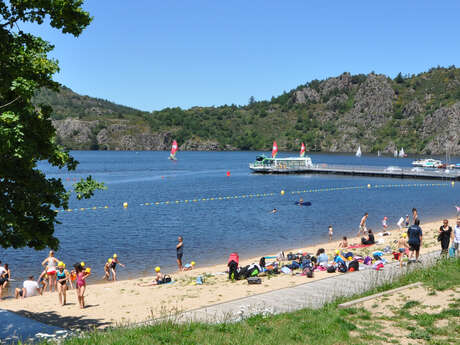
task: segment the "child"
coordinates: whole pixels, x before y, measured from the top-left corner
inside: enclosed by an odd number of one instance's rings
[[[112,258],[109,258],[105,264],[104,267],[104,275],[102,279],[109,280],[110,280],[110,273],[112,261]]]
[[[118,264],[123,267],[125,267],[125,265],[120,262],[119,261],[117,255],[118,254],[113,254],[113,258],[111,264],[112,280],[115,281],[116,281],[116,265]]]
[[[385,231],[388,227],[387,220],[388,218],[385,216],[382,221],[383,231]]]
[[[81,264],[75,264],[74,266],[76,273],[77,277],[76,281],[77,293],[78,300],[80,308],[83,309],[85,306],[84,299],[84,295],[86,288],[86,280],[87,278],[90,274],[90,269],[83,270],[83,268]]]
[[[156,274],[155,277],[155,278],[152,282],[148,283],[139,284],[137,285],[143,287],[155,285],[159,285],[164,283],[164,276],[161,272],[161,269],[158,265],[155,269]]]
[[[348,241],[346,236],[343,236],[343,237],[342,241],[338,244],[338,248],[346,248],[350,245],[348,245]]]
[[[330,241],[332,241],[333,233],[333,228],[331,224],[328,228],[329,240]]]
[[[397,223],[398,228],[401,230],[403,227],[404,221],[404,217],[400,217],[400,218]]]
[[[38,280],[38,284],[41,285],[40,290],[40,291],[41,296],[46,289],[48,285],[47,282],[48,281],[47,270],[45,269],[40,275]]]
[[[195,262],[193,261],[189,264],[185,264],[183,268],[183,271],[188,271],[193,269],[195,265]]]
[[[66,300],[67,282],[70,279],[69,274],[67,270],[65,270],[65,265],[61,260],[58,264],[58,269],[56,274],[57,284],[58,296],[60,304],[63,306],[66,304]]]
[[[406,239],[407,237],[407,233],[403,233],[399,239],[398,242],[398,246],[399,258],[400,268],[402,268],[402,262],[404,254],[406,254],[406,250],[410,247],[409,246]]]
[[[70,282],[71,289],[74,289],[75,288],[73,284],[77,277],[76,275],[76,271],[75,270],[71,270],[70,275],[69,284]]]

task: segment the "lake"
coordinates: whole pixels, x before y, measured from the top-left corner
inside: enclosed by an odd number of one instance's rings
[[[71,212],[60,212],[58,218],[63,223],[56,226],[56,235],[60,240],[60,249],[55,255],[69,266],[76,262],[85,261],[94,271],[91,281],[96,282],[103,274],[103,263],[115,253],[126,267],[118,269],[120,279],[152,274],[152,268],[158,265],[166,272],[176,269],[175,250],[178,234],[184,237],[184,262],[196,261],[199,266],[225,262],[230,252],[238,251],[242,257],[265,254],[327,240],[327,227],[333,224],[335,240],[344,235],[356,234],[359,222],[364,212],[369,212],[368,227],[380,230],[382,217],[387,216],[391,227],[414,207],[418,209],[422,222],[455,215],[454,205],[459,203],[458,185],[414,187],[367,188],[294,194],[290,192],[314,189],[375,185],[437,183],[443,181],[398,179],[330,175],[256,175],[249,172],[248,163],[254,160],[258,152],[178,152],[178,161],[167,160],[169,152],[132,152],[76,151],[72,153],[80,163],[77,171],[70,173],[50,168],[44,164],[40,167],[50,176],[63,178],[66,187],[71,187],[74,180],[90,175],[107,185],[108,190],[97,192],[92,199],[79,201],[72,199],[70,203]],[[47,251],[37,252],[28,248],[19,250],[8,249],[0,255],[1,260],[10,264],[14,278],[21,280],[29,274],[38,275],[41,271],[41,262],[47,255]],[[358,158],[353,155],[327,154],[310,154],[314,163],[392,166],[409,166],[414,158],[398,159],[390,157],[365,156]],[[293,203],[301,197],[313,204],[309,207],[298,207]],[[274,215],[269,212],[275,207],[280,211]],[[233,197],[220,201],[218,197]],[[128,202],[128,208],[123,208],[123,202]],[[242,197],[250,194],[260,196]],[[286,152],[279,156],[290,156]]]

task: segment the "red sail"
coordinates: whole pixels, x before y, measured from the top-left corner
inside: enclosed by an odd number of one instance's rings
[[[300,157],[304,157],[305,156],[306,148],[303,142],[302,141],[300,153]]]
[[[275,140],[273,143],[272,154],[272,158],[275,158],[277,154],[278,150],[277,144]]]
[[[178,149],[178,145],[176,141],[177,140],[174,140],[172,145],[171,152],[171,157],[175,157],[175,155]]]

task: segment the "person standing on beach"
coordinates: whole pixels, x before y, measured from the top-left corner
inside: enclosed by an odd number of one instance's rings
[[[42,266],[46,266],[45,267],[49,281],[49,286],[48,284],[49,292],[56,290],[57,290],[56,281],[57,265],[60,261],[55,257],[54,256],[54,252],[55,251],[51,250],[48,257],[42,262]]]
[[[398,228],[401,230],[403,227],[404,221],[404,217],[400,217],[400,218],[397,223]]]
[[[453,238],[453,232],[452,228],[448,224],[448,220],[444,218],[443,223],[443,224],[439,229],[438,241],[442,242],[441,243],[441,256],[447,256],[448,252],[449,245],[451,237]]]
[[[454,229],[453,234],[453,246],[455,250],[456,256],[459,257],[460,243],[460,219],[457,219],[457,223]]]
[[[177,262],[179,270],[180,271],[182,271],[182,266],[183,248],[183,238],[184,237],[180,236],[178,238],[178,243],[176,246],[176,250]]]
[[[402,268],[403,262],[403,258],[406,252],[406,249],[410,248],[406,241],[407,235],[406,233],[403,233],[399,239],[398,242],[398,249],[399,255],[398,259],[400,264],[400,268]]]
[[[412,211],[412,215],[414,223],[415,223],[415,220],[418,219],[418,212],[416,208],[413,208]]]
[[[408,227],[409,227],[410,221],[409,215],[407,213],[405,220],[405,226]]]
[[[116,269],[117,264],[118,264],[123,267],[125,267],[125,265],[121,263],[118,259],[118,258],[117,254],[113,254],[112,263],[111,261],[111,266],[112,280],[115,281],[117,280]]]
[[[358,236],[363,235],[367,232],[366,222],[367,222],[368,215],[367,211],[362,218],[359,225],[359,229]]]
[[[414,251],[415,253],[415,260],[419,262],[419,258],[420,246],[422,245],[422,241],[423,235],[422,230],[420,226],[420,220],[417,218],[414,223],[414,225],[410,226],[407,231],[407,234],[409,238],[408,242],[409,246],[410,255],[409,258],[409,262],[413,257]]]
[[[332,225],[329,225],[328,229],[329,241],[332,241],[333,235],[333,229]]]
[[[388,223],[387,222],[388,218],[385,216],[382,221],[383,232],[384,230],[385,232],[388,227]]]

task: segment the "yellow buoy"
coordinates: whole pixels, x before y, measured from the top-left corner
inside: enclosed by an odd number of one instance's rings
[[[371,184],[369,184],[368,183],[367,188],[371,188]]]
[[[127,208],[128,207],[128,203],[126,202],[124,202],[123,205],[124,208]]]
[[[280,193],[282,194],[280,195],[282,195],[286,194],[285,193],[284,189],[283,191],[282,189]]]
[[[452,181],[451,184],[453,188],[455,185],[455,181]]]

